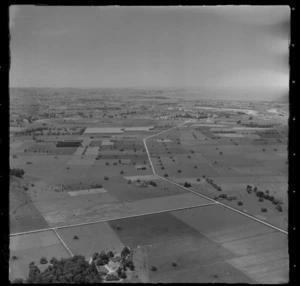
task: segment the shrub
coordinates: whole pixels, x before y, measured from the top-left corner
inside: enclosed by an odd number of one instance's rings
[[[164,177],[168,177],[168,174],[164,174]]]
[[[104,180],[108,180],[110,179],[106,176],[105,175]]]
[[[264,201],[262,197],[260,197],[258,201],[261,202],[263,202]]]
[[[151,271],[156,271],[157,270],[156,266],[152,266],[151,269]]]
[[[124,173],[123,169],[121,172],[120,170],[120,174],[124,174]]]
[[[119,276],[120,278],[125,279],[127,278],[127,276],[125,272],[123,271],[122,271]]]
[[[184,187],[191,187],[191,183],[187,182],[185,182],[184,185]]]
[[[12,260],[17,260],[17,256],[13,255],[15,256],[12,256]]]
[[[241,205],[242,207],[243,203],[242,201],[238,201],[237,203],[240,207]]]
[[[177,267],[177,263],[173,262],[172,261],[172,266],[175,267]]]
[[[109,165],[109,162],[106,162],[105,165]]]
[[[130,180],[128,180],[128,184],[131,184],[133,182]]]
[[[46,258],[47,257],[42,257],[40,260],[40,264],[47,264],[48,262]]]
[[[197,169],[197,166],[195,164],[194,169]]]
[[[151,181],[150,180],[149,184],[155,187],[158,185],[154,182],[152,181]]]
[[[166,169],[162,166],[161,169],[162,170]]]
[[[179,170],[176,172],[180,173],[183,171]]]
[[[279,203],[276,207],[276,209],[280,212],[284,211],[283,210],[281,205]]]
[[[197,178],[197,181],[201,181],[201,179],[199,178]]]
[[[80,238],[76,235],[75,236],[74,234],[73,239],[77,239],[76,240]]]
[[[263,213],[267,212],[267,209],[265,208],[263,208],[262,207],[261,212],[265,212]]]

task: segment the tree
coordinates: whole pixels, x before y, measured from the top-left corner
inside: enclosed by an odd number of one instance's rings
[[[21,178],[23,178],[23,176],[25,173],[26,172],[22,169],[18,168],[12,168],[14,169],[10,169],[10,175],[13,176]]]
[[[184,185],[184,187],[191,187],[191,183],[187,182],[185,182]]]
[[[157,270],[156,266],[152,266],[151,269],[152,271],[156,271]]]
[[[107,252],[107,254],[109,258],[113,258],[114,256],[114,254],[111,250]]]
[[[238,201],[237,203],[240,207],[241,205],[242,207],[243,203],[242,201]]]
[[[176,262],[172,262],[172,266],[175,267],[177,267],[177,263]]]
[[[126,273],[123,271],[122,271],[119,277],[123,279],[126,279],[127,277]]]
[[[126,245],[121,252],[121,257],[126,257],[129,253],[130,255],[130,250]]]
[[[75,240],[79,239],[77,235],[75,235],[74,234],[73,239],[77,239]]]
[[[48,262],[49,261],[45,258],[47,257],[42,257],[40,260],[40,264],[47,264]]]
[[[262,207],[261,212],[265,212],[263,213],[267,212],[267,209],[265,208],[263,208]]]

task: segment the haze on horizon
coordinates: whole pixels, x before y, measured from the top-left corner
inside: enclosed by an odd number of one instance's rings
[[[92,87],[131,88],[178,88],[190,90],[206,89],[247,91],[263,89],[277,90],[286,95],[289,84],[289,65],[288,60],[290,33],[290,6],[224,6],[172,7],[115,7],[10,6],[10,31],[11,37],[10,50],[11,56],[10,87],[71,87],[88,88]]]

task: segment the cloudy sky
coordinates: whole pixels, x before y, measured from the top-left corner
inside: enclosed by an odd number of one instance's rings
[[[269,87],[288,88],[289,70],[288,57],[290,8],[286,6],[265,6],[165,7],[62,7],[10,6],[10,30],[11,36],[10,49],[11,55],[10,86],[19,87],[165,87],[193,88],[218,86],[223,87]]]

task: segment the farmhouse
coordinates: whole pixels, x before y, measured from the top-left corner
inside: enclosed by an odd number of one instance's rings
[[[77,141],[58,141],[56,145],[56,147],[77,147],[81,146],[81,141],[79,140],[75,140]]]

